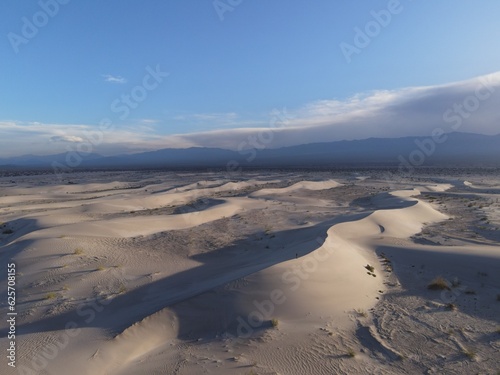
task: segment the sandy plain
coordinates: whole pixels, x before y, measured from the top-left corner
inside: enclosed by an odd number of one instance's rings
[[[500,177],[496,171],[427,170],[406,177],[381,170],[347,171],[253,171],[230,177],[220,172],[167,172],[163,171],[83,172],[68,174],[60,181],[53,175],[21,175],[0,177],[0,236],[2,295],[7,296],[7,264],[16,264],[16,368],[10,367],[4,354],[0,364],[1,374],[111,374],[115,375],[156,374],[497,374],[500,370]],[[10,347],[8,318],[0,321],[3,354]],[[1,316],[8,317],[7,297],[1,299]]]

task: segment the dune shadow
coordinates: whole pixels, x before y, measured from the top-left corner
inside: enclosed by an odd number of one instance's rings
[[[224,292],[224,286],[232,280],[236,280],[281,262],[293,259],[298,255],[295,248],[266,246],[262,241],[258,248],[247,251],[241,250],[250,243],[255,245],[255,241],[244,239],[223,248],[207,253],[194,256],[195,260],[202,262],[200,266],[165,277],[130,291],[115,295],[113,299],[92,298],[71,310],[59,315],[45,318],[35,322],[17,325],[19,335],[38,332],[64,330],[66,325],[71,322],[80,327],[95,327],[102,328],[114,334],[119,333],[134,323],[166,307],[170,307],[179,317],[179,336],[187,338],[195,334],[201,334],[207,330],[203,327],[211,327],[205,319],[209,316],[213,316],[215,330],[231,330],[235,323],[234,319],[239,312],[234,300],[234,294]],[[326,232],[331,226],[343,222],[359,220],[368,214],[354,214],[341,216],[327,220],[310,227],[274,232],[275,237],[289,238],[294,237],[301,238],[300,256],[308,254],[321,246],[316,239],[326,237]],[[214,295],[221,299],[221,304],[213,303]],[[207,305],[216,311],[208,314]],[[193,321],[199,322],[195,327]],[[191,297],[202,296],[196,299]],[[186,304],[180,303],[187,300]]]
[[[5,222],[0,229],[0,248],[3,254],[5,252],[4,247],[15,242],[17,240],[23,236],[36,230],[41,229],[37,224],[37,221],[34,219],[20,218],[11,221]],[[3,232],[8,231],[7,234]]]
[[[172,214],[184,214],[189,213],[200,212],[221,204],[226,203],[226,201],[221,199],[199,198],[194,201],[174,208]]]
[[[32,246],[35,240],[27,240],[25,239],[18,241],[21,237],[41,228],[36,224],[36,220],[21,218],[9,222],[9,227],[15,228],[12,234],[7,235],[0,235],[0,263],[2,265],[0,272],[1,290],[5,290],[7,286],[5,282],[7,279],[7,264],[13,263],[13,259],[19,254]]]
[[[393,195],[388,192],[382,192],[372,196],[364,197],[360,197],[355,199],[351,201],[350,206],[360,207],[364,209],[371,210],[377,210],[381,209],[385,210],[392,209],[400,209],[410,207],[415,205],[419,202],[416,200],[409,200],[398,197]]]
[[[178,316],[179,337],[188,339],[205,333],[224,332],[234,332],[237,325],[236,319],[244,313],[237,304],[235,294],[226,288],[231,282],[279,263],[305,255],[319,248],[326,237],[327,231],[335,224],[360,220],[371,214],[372,210],[360,213],[350,213],[325,220],[309,227],[273,232],[274,238],[287,240],[297,238],[301,248],[280,245],[275,247],[272,241],[264,241],[257,243],[247,238],[239,240],[228,246],[206,253],[193,256],[202,265],[160,279],[130,291],[123,291],[108,298],[90,298],[85,302],[64,313],[33,322],[18,325],[18,335],[40,332],[64,330],[68,323],[81,327],[92,327],[101,328],[113,334],[117,334],[137,322],[168,306]],[[418,201],[409,201],[384,193],[376,196],[377,205],[386,209],[408,207],[418,203]],[[260,324],[255,330],[266,329],[266,324]],[[245,250],[250,246],[251,250]]]

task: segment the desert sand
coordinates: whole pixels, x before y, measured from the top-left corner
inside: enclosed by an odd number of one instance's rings
[[[162,374],[497,374],[500,370],[500,179],[496,171],[467,172],[430,170],[398,178],[379,170],[347,171],[329,172],[255,171],[232,177],[219,172],[81,172],[64,175],[62,181],[49,174],[0,177],[0,240],[3,296],[7,296],[7,263],[16,264],[16,368],[3,355],[0,374],[109,375]],[[0,325],[4,354],[9,350],[7,317]],[[1,299],[1,316],[8,317],[7,298]],[[428,288],[440,276],[438,286]]]

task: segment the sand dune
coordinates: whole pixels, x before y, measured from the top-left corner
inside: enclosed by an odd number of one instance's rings
[[[324,190],[334,188],[340,186],[338,182],[331,180],[325,181],[302,181],[294,184],[290,186],[284,188],[266,189],[262,189],[256,192],[251,194],[250,196],[259,197],[269,195],[290,193],[299,190]]]
[[[289,321],[297,320],[317,323],[326,317],[335,321],[336,325],[341,327],[353,321],[347,313],[357,309],[367,310],[375,304],[379,289],[384,289],[381,269],[375,256],[365,249],[374,239],[378,239],[381,235],[391,237],[406,238],[420,231],[424,223],[442,220],[446,218],[427,204],[410,197],[420,192],[413,190],[392,193],[386,200],[391,201],[393,197],[399,197],[401,208],[394,208],[387,210],[378,210],[363,219],[334,225],[327,232],[327,236],[323,244],[309,254],[299,254],[299,258],[280,263],[245,278],[245,287],[237,290],[237,300],[242,306],[242,315],[247,317],[256,311],[255,301],[267,301],[272,300],[273,291],[277,296],[281,295],[280,304],[273,304],[272,313],[265,316],[266,320],[277,318]],[[377,278],[368,273],[365,265],[372,265],[376,269],[373,273]]]
[[[98,183],[48,186],[53,182],[42,179],[5,189],[0,201],[4,233],[0,238],[2,263],[15,260],[19,273],[18,370],[25,373],[124,375],[142,373],[194,374],[271,374],[454,373],[487,372],[497,367],[495,329],[500,311],[498,303],[500,248],[492,244],[499,214],[496,193],[480,191],[469,205],[464,203],[470,188],[440,175],[440,182],[399,182],[403,190],[387,191],[387,182],[378,179],[376,170],[369,178],[341,174],[335,181],[320,173],[300,179],[290,173],[256,174],[249,180],[228,181],[215,174],[181,176],[172,174],[148,176],[128,182],[129,176],[104,175]],[[465,220],[479,229],[471,238],[457,237],[457,225]],[[426,285],[441,274],[450,285],[441,292],[428,290]],[[71,322],[79,329],[72,337],[66,326]],[[495,187],[495,181],[482,179],[480,183]],[[438,245],[449,238],[454,245]]]
[[[244,198],[229,198],[222,203],[218,205],[199,212],[174,215],[157,215],[146,217],[120,218],[101,221],[93,221],[85,223],[76,223],[38,231],[27,237],[27,239],[38,238],[48,238],[59,235],[62,233],[67,236],[84,236],[91,232],[93,237],[128,237],[145,236],[164,231],[185,229],[223,218],[232,216],[250,207],[255,208],[263,207],[262,205]]]

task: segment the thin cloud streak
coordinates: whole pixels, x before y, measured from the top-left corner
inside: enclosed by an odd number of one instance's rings
[[[85,140],[81,137],[73,136],[69,135],[66,135],[62,136],[52,136],[50,139],[50,141],[55,142],[64,142],[75,143],[82,142]]]
[[[127,81],[124,77],[111,75],[112,74],[105,74],[101,76],[104,78],[105,82],[107,82],[119,84],[123,84],[127,83]]]

